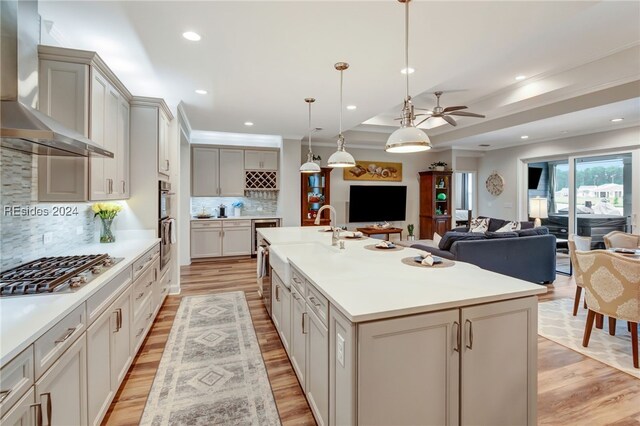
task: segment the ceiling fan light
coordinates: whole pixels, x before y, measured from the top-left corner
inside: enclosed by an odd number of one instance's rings
[[[347,152],[343,150],[338,150],[329,157],[327,165],[333,168],[341,168],[352,167],[356,165],[355,160],[353,156]]]
[[[396,130],[390,135],[385,147],[385,152],[396,153],[409,153],[430,150],[432,147],[429,137],[421,129],[411,126],[407,126]]]

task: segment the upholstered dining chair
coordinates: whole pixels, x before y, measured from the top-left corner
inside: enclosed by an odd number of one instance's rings
[[[577,260],[575,256],[576,250],[583,251],[589,251],[591,248],[591,237],[584,237],[570,234],[568,240],[568,249],[569,247],[570,260],[574,266],[574,278],[576,285],[576,291],[574,301],[573,316],[576,316],[580,302],[583,285],[582,282],[582,275],[580,270],[577,266]]]
[[[602,250],[587,251],[576,251],[577,266],[581,271],[588,311],[587,319],[582,343],[584,347],[588,345],[595,318],[597,314],[608,316],[615,326],[615,319],[627,321],[631,332],[633,364],[635,368],[640,368],[638,357],[638,324],[640,320],[640,260]]]
[[[640,235],[633,234],[627,233],[620,231],[612,231],[607,234],[603,237],[606,249],[615,248],[622,248],[635,249],[640,248]]]

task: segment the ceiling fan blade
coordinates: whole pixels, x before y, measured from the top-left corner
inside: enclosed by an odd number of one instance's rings
[[[432,117],[430,116],[428,117],[427,117],[419,122],[420,123],[415,124],[416,128],[417,127],[421,124],[425,122]]]
[[[453,126],[457,126],[457,122],[451,117],[447,115],[443,115],[442,118],[446,121]]]
[[[472,117],[481,118],[485,118],[485,115],[478,114],[469,112],[459,111],[453,111],[455,112],[450,112],[449,115],[461,116]]]
[[[443,112],[445,113],[448,112],[460,110],[469,108],[466,106],[451,106],[453,107],[448,107],[444,108]]]

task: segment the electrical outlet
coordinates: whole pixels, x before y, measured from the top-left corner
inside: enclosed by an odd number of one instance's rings
[[[345,341],[344,337],[337,333],[336,338],[336,348],[337,352],[336,357],[339,364],[343,367],[345,366]]]
[[[83,234],[84,230],[83,226],[77,226],[76,229],[76,235],[80,235]]]
[[[51,232],[47,232],[43,234],[43,244],[48,244],[52,243],[53,237],[52,233]]]

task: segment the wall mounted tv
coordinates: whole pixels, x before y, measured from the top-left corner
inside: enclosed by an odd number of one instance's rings
[[[406,206],[407,186],[350,185],[349,210],[349,222],[370,222],[393,221],[404,221],[406,218]]]
[[[533,167],[529,166],[528,171],[528,189],[531,190],[537,190],[539,185],[543,169],[538,167]]]

